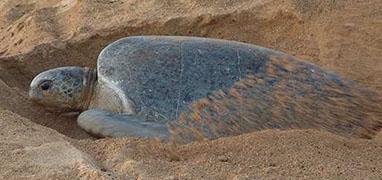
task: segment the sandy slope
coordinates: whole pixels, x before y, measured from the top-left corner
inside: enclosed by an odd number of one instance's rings
[[[89,174],[93,176],[101,176],[102,172],[91,159],[88,155],[82,152],[72,145],[70,143],[66,137],[48,128],[38,125],[11,112],[6,110],[0,110],[0,122],[1,128],[0,133],[2,137],[0,142],[1,144],[0,148],[1,160],[0,169],[1,167],[0,178],[3,179],[16,178],[22,178],[26,179],[33,178],[37,179],[42,178],[64,177],[69,178],[78,175],[85,175]]]
[[[40,71],[53,67],[67,65],[80,65],[94,67],[98,53],[106,45],[116,39],[130,35],[142,34],[189,35],[231,39],[253,43],[280,50],[308,60],[326,68],[359,81],[373,89],[382,92],[382,2],[378,0],[359,1],[309,0],[219,0],[215,1],[199,0],[185,0],[169,1],[147,0],[5,0],[0,2],[0,109],[1,139],[0,159],[1,163],[0,178],[26,178],[32,176],[36,178],[57,177],[61,178],[86,177],[152,178],[158,176],[169,179],[184,178],[202,179],[207,178],[250,179],[257,177],[279,177],[283,176],[302,177],[375,177],[382,176],[382,167],[380,158],[382,147],[380,135],[373,140],[357,139],[347,139],[327,133],[312,130],[266,131],[208,142],[201,142],[183,146],[162,144],[158,142],[139,139],[110,139],[94,140],[75,125],[75,117],[67,117],[45,112],[42,108],[31,105],[26,96],[27,87],[33,76]]]

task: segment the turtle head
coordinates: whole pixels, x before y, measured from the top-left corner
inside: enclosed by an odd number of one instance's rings
[[[76,67],[61,67],[49,70],[48,70],[37,75],[32,81],[30,85],[29,96],[32,101],[36,103],[47,107],[52,110],[61,111],[79,111],[87,109],[92,95],[94,86],[96,79],[96,71],[88,68]]]

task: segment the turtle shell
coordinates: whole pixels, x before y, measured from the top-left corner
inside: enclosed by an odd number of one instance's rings
[[[121,39],[115,42],[106,47],[101,53],[98,59],[98,75],[99,81],[111,84],[116,87],[130,99],[135,104],[138,115],[149,121],[170,121],[178,118],[180,113],[186,111],[190,103],[196,100],[207,97],[211,93],[218,90],[228,90],[236,82],[250,74],[259,74],[264,73],[264,69],[267,59],[270,54],[281,54],[278,52],[248,44],[224,40],[191,37],[157,36],[138,36]]]
[[[378,94],[353,81],[349,80],[283,53],[249,44],[223,40],[189,37],[152,36],[123,38],[111,44],[103,50],[98,59],[98,80],[116,88],[122,96],[130,99],[136,106],[137,116],[146,121],[168,122],[171,132],[182,139],[190,140],[200,137],[214,138],[239,134],[256,130],[275,128],[281,129],[294,128],[317,128],[340,134],[364,137],[368,137],[382,126],[382,122],[372,118],[382,116]]]

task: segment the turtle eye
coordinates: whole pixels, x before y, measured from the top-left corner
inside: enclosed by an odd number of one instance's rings
[[[52,82],[50,81],[45,81],[40,84],[40,88],[44,91],[49,90],[51,88],[52,84]]]

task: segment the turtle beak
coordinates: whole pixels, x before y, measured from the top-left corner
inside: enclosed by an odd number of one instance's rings
[[[42,94],[37,91],[36,92],[34,88],[31,88],[29,91],[29,99],[33,102],[40,102],[42,99]]]
[[[38,102],[42,100],[42,96],[43,97],[41,92],[37,88],[41,78],[39,77],[41,73],[39,75],[34,78],[30,84],[29,93],[28,91],[29,99],[33,102]]]

